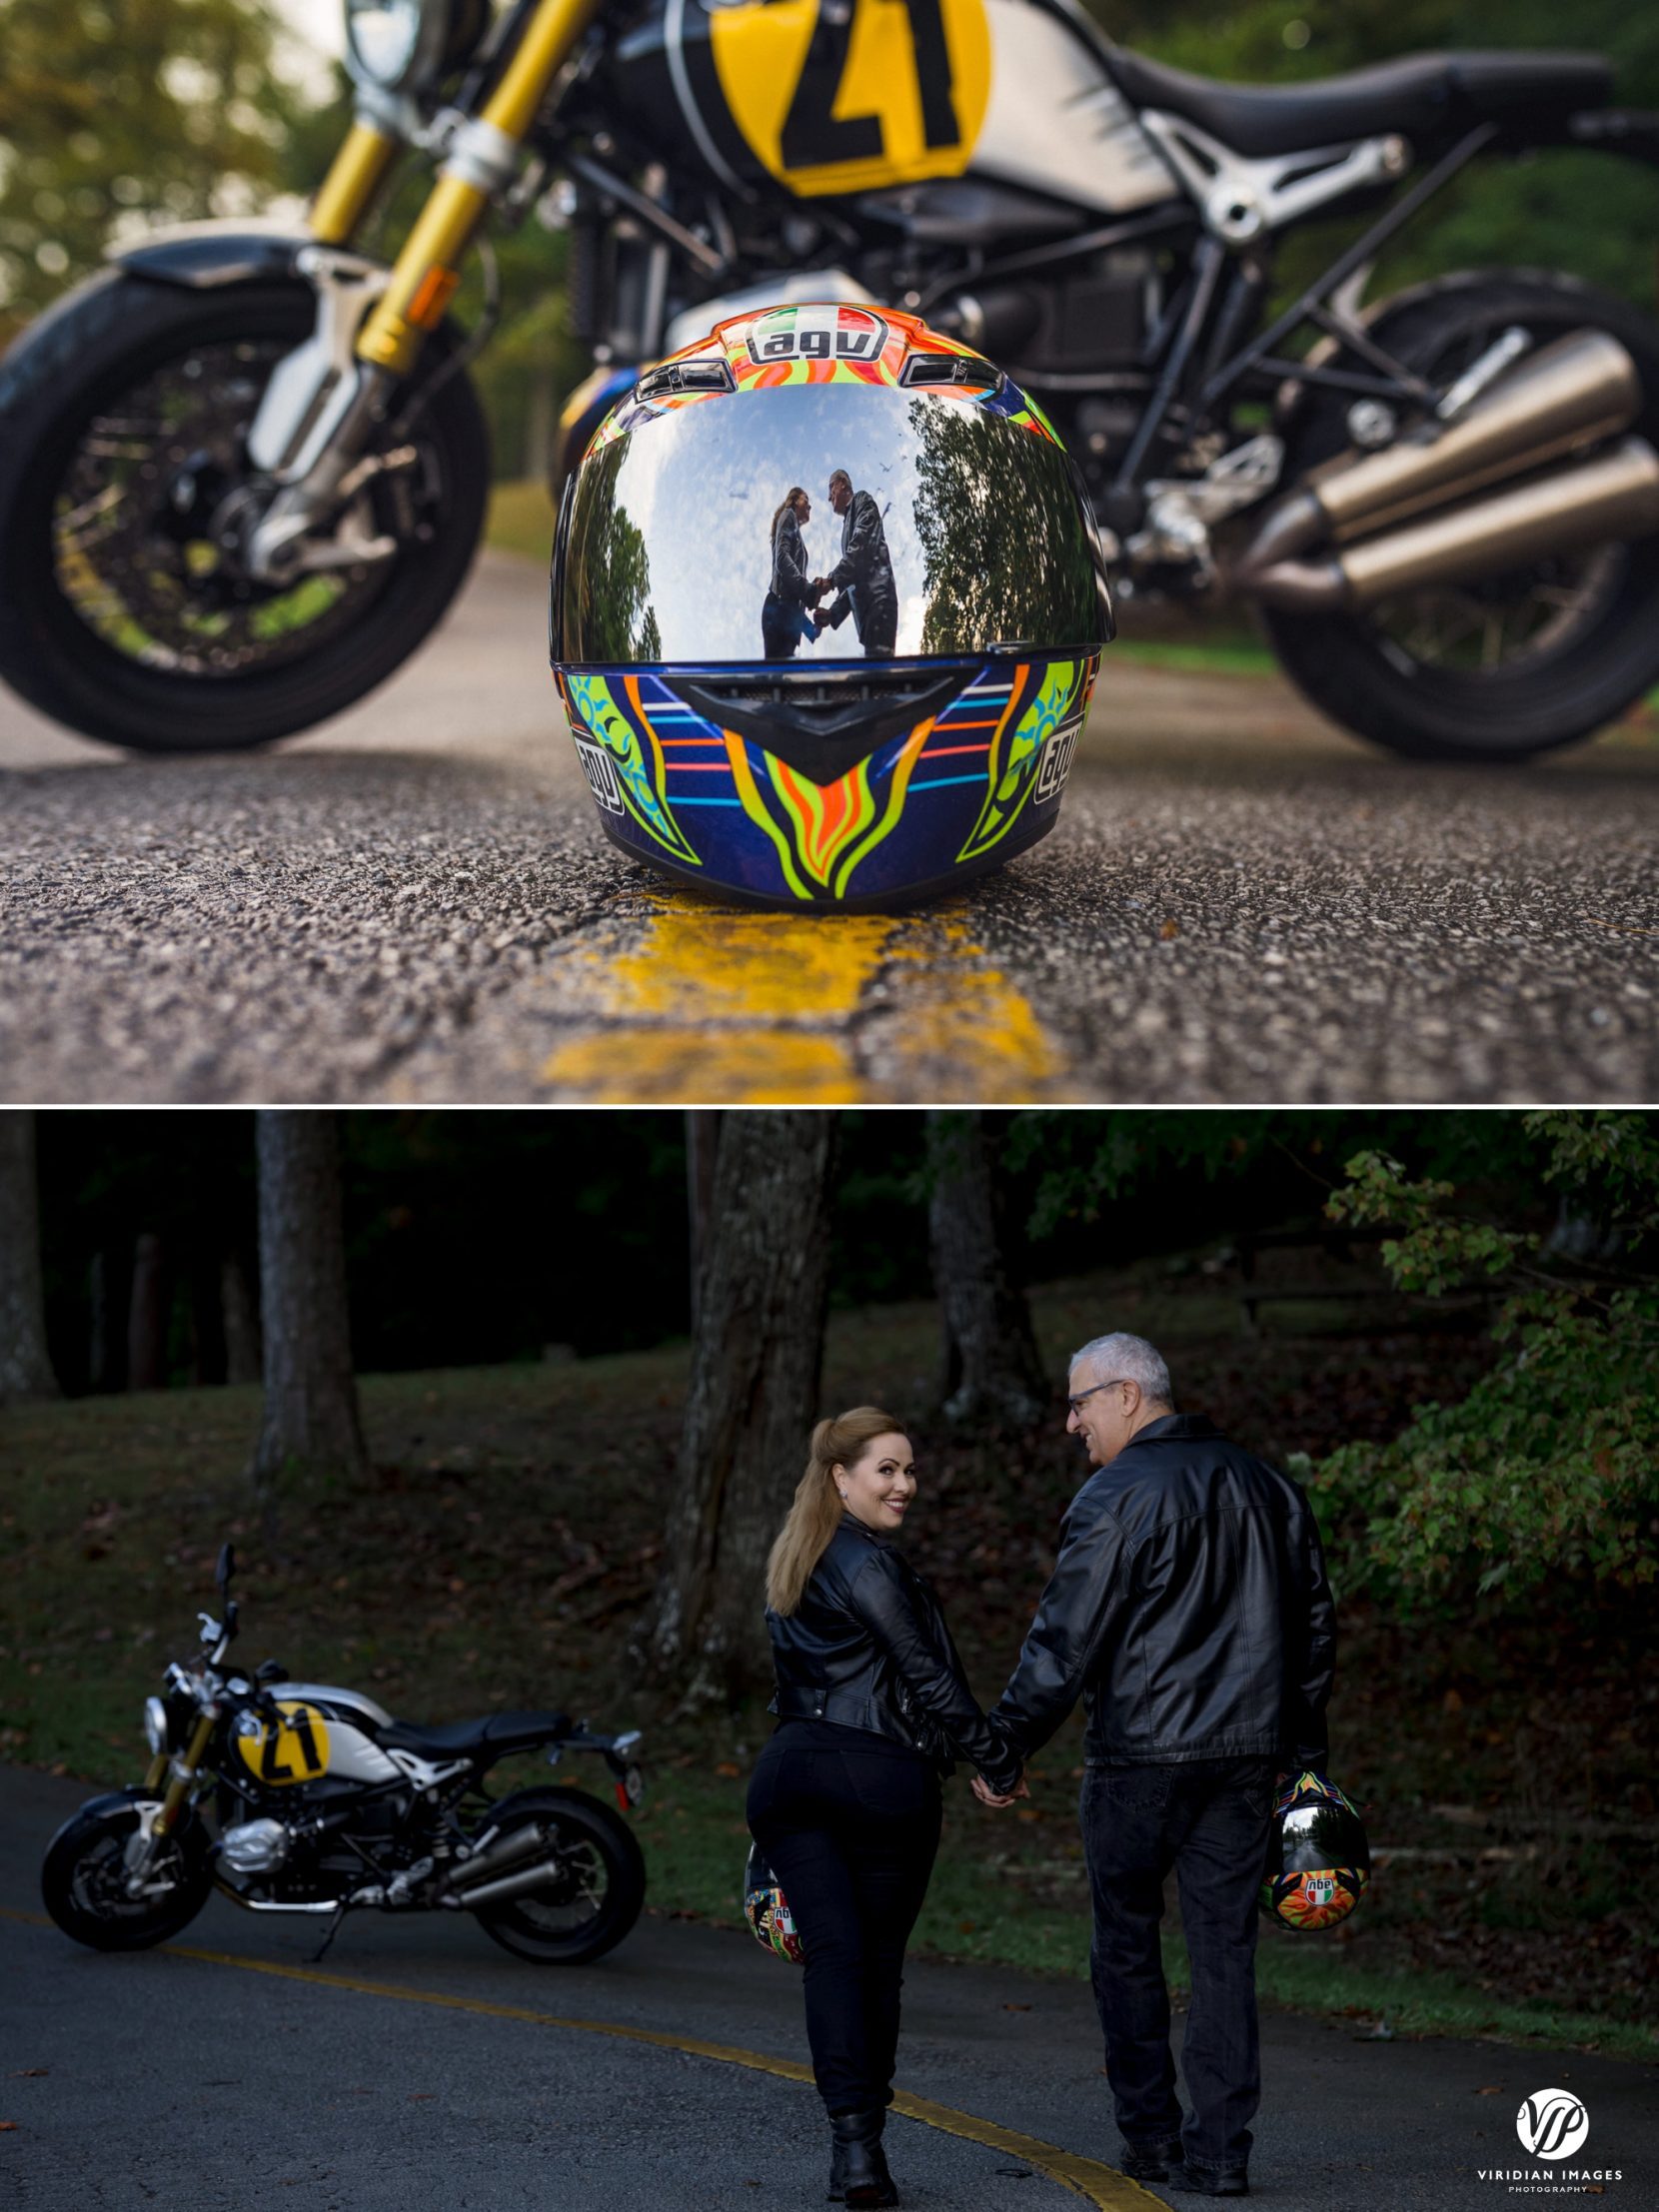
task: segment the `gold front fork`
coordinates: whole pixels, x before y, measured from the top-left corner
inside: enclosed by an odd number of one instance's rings
[[[182,1806],[197,1769],[206,1752],[219,1716],[218,1707],[210,1707],[199,1715],[187,1750],[181,1759],[174,1761],[166,1795],[153,1823],[152,1834],[159,1836],[169,1832]]]
[[[339,151],[309,211],[308,228],[318,243],[341,247],[349,247],[399,149],[397,141],[361,119],[355,123]]]
[[[386,291],[358,337],[357,358],[402,377],[414,365],[424,334],[438,327],[460,281],[459,265],[489,205],[490,192],[446,165],[395,264]],[[501,140],[522,145],[554,79],[599,4],[599,0],[542,0],[503,76],[477,119]]]

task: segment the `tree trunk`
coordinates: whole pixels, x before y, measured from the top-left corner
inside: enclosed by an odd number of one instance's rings
[[[167,1339],[170,1301],[166,1252],[163,1238],[155,1232],[143,1232],[135,1239],[128,1310],[127,1347],[127,1388],[135,1392],[163,1389],[167,1378]]]
[[[337,1128],[333,1113],[263,1110],[257,1116],[260,1262],[265,1364],[264,1418],[250,1473],[268,1511],[286,1490],[301,1484],[344,1485],[359,1481],[368,1470],[351,1361]]]
[[[725,1114],[716,1160],[712,1225],[700,1285],[691,1377],[661,1582],[649,1634],[649,1659],[682,1685],[684,1706],[706,1702],[723,1693],[733,1702],[769,1672],[763,1624],[765,1564],[805,1464],[818,1404],[828,1290],[832,1115],[796,1111]]]
[[[57,1397],[59,1389],[47,1348],[41,1252],[34,1113],[26,1108],[0,1112],[0,1401]]]
[[[701,1276],[709,1244],[714,1211],[714,1178],[722,1115],[718,1109],[688,1109],[685,1115],[688,1197],[691,1326],[695,1335],[698,1320]]]
[[[238,1252],[228,1252],[220,1262],[220,1293],[226,1362],[225,1381],[231,1386],[261,1381],[262,1367],[259,1323],[248,1273]]]
[[[930,1244],[933,1276],[943,1325],[943,1411],[952,1422],[1023,1428],[1038,1420],[1048,1403],[1051,1389],[1035,1344],[1027,1302],[1007,1263],[1004,1212],[983,1112],[932,1110],[927,1117]]]

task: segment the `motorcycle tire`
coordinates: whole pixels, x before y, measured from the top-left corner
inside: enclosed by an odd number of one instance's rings
[[[344,617],[307,617],[317,634],[311,642],[295,638],[297,596],[250,587],[247,618],[255,637],[262,618],[279,642],[267,650],[273,664],[202,673],[162,664],[141,623],[113,624],[136,640],[124,651],[84,615],[64,587],[53,521],[89,427],[175,364],[186,373],[204,348],[252,348],[275,360],[313,328],[314,296],[297,280],[193,291],[111,268],[66,295],[32,325],[0,361],[0,677],[37,708],[82,734],[146,753],[193,753],[260,746],[334,716],[381,683],[428,638],[464,582],[483,533],[490,482],[489,437],[476,393],[463,373],[449,375],[411,430],[425,496],[418,529],[390,556],[347,578]],[[425,376],[457,343],[448,329],[435,334],[421,365]],[[190,582],[169,576],[165,584],[190,610]],[[247,415],[258,404],[250,376]],[[91,610],[101,609],[95,576]],[[407,391],[399,390],[387,429]]]
[[[1443,666],[1413,657],[1376,617],[1379,611],[1298,613],[1262,606],[1257,613],[1281,666],[1311,702],[1339,724],[1391,750],[1415,759],[1514,762],[1590,737],[1659,683],[1659,535],[1608,551],[1587,613],[1565,626],[1559,640],[1486,667]],[[1659,446],[1659,327],[1632,307],[1567,277],[1541,272],[1495,271],[1442,279],[1384,305],[1366,324],[1369,335],[1407,365],[1438,382],[1513,324],[1527,328],[1538,346],[1577,328],[1604,329],[1626,347],[1640,372],[1645,404],[1631,432]],[[1349,447],[1345,397],[1312,394],[1294,421],[1286,461],[1286,482]],[[1543,562],[1509,580],[1519,590],[1534,576],[1546,588],[1553,565]],[[1356,369],[1366,365],[1337,351],[1329,364]],[[1482,586],[1502,593],[1506,578]]]
[[[53,1921],[76,1942],[101,1951],[129,1951],[150,1948],[178,1934],[197,1916],[213,1887],[208,1838],[202,1823],[189,1813],[173,1834],[177,1873],[174,1890],[160,1900],[120,1900],[113,1911],[100,1914],[88,1900],[88,1888],[100,1886],[99,1856],[106,1874],[124,1849],[127,1837],[137,1825],[137,1805],[157,1801],[155,1793],[136,1786],[119,1793],[129,1801],[130,1811],[104,1803],[101,1809],[82,1807],[53,1836],[44,1858],[41,1879],[43,1901]]]
[[[495,1942],[519,1956],[539,1963],[575,1965],[591,1962],[615,1947],[632,1930],[643,1908],[646,1890],[645,1859],[633,1831],[619,1814],[601,1801],[576,1788],[524,1789],[498,1801],[491,1814],[491,1826],[508,1825],[532,1818],[558,1827],[562,1845],[584,1851],[604,1870],[605,1888],[598,1912],[569,1932],[552,1929],[535,1919],[536,1891],[476,1909],[472,1916]]]

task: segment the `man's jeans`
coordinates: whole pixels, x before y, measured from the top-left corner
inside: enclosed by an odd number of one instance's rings
[[[1259,1891],[1268,1845],[1276,1762],[1252,1756],[1156,1765],[1087,1766],[1080,1794],[1080,1816],[1093,1900],[1092,1979],[1118,2124],[1129,2148],[1142,2149],[1182,2136],[1185,2163],[1208,2172],[1244,2169],[1252,2141],[1249,2124],[1259,2102],[1259,2045],[1254,1976]],[[1159,1947],[1163,1878],[1174,1866],[1191,1969],[1191,2000],[1182,2049],[1182,2069],[1193,2114],[1183,2130],[1169,2043],[1170,2012]]]

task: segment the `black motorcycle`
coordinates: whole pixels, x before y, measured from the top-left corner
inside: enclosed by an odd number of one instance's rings
[[[645,1897],[645,1860],[630,1826],[609,1805],[573,1787],[524,1788],[492,1800],[483,1779],[498,1759],[543,1748],[554,1765],[569,1751],[597,1752],[612,1770],[620,1809],[643,1800],[637,1730],[606,1737],[558,1712],[507,1712],[428,1727],[398,1721],[361,1690],[293,1680],[275,1659],[243,1672],[227,1657],[237,1630],[233,1546],[224,1546],[217,1571],[224,1620],[200,1614],[202,1651],[192,1662],[168,1664],[162,1695],[147,1699],[144,1720],[153,1760],[143,1783],[89,1799],[53,1836],[42,1867],[43,1898],[54,1921],[77,1941],[102,1950],[142,1949],[177,1936],[216,1888],[251,1911],[327,1916],[326,1946],[349,1909],[468,1912],[503,1947],[537,1963],[583,1964],[611,1950],[636,1924]]]
[[[1659,119],[1610,107],[1610,69],[1595,55],[1487,52],[1413,56],[1318,83],[1238,88],[1181,73],[1108,43],[1072,0],[346,0],[357,116],[301,231],[201,223],[140,240],[38,320],[0,364],[0,673],[35,704],[87,734],[151,751],[260,744],[333,715],[388,676],[430,632],[464,579],[486,516],[488,441],[466,367],[492,317],[464,338],[446,315],[465,255],[532,212],[569,230],[569,312],[601,367],[566,408],[566,469],[633,375],[743,308],[788,301],[888,302],[993,358],[1045,409],[1085,473],[1124,599],[1252,603],[1286,672],[1348,728],[1410,755],[1514,758],[1588,735],[1659,681],[1659,332],[1648,318],[1558,272],[1478,270],[1367,301],[1372,261],[1472,161],[1558,145],[1659,160]],[[400,156],[436,166],[433,189],[391,268],[356,249]],[[1271,312],[1278,238],[1333,215],[1354,218],[1354,239],[1290,304]]]

